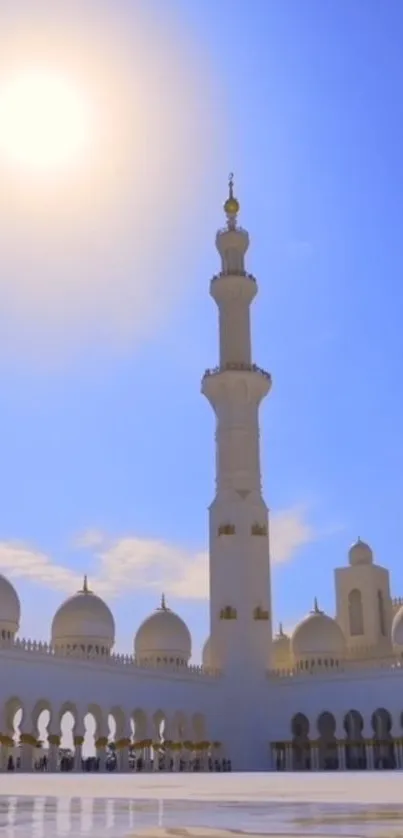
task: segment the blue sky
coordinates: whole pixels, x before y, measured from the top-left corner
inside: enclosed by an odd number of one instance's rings
[[[213,246],[229,170],[235,171],[242,223],[252,234],[249,267],[258,279],[260,292],[253,311],[254,360],[271,371],[275,385],[262,411],[262,454],[265,496],[273,514],[277,557],[273,570],[274,614],[290,626],[310,608],[315,594],[324,609],[334,612],[333,567],[344,564],[349,544],[359,535],[372,543],[378,562],[391,568],[393,594],[403,594],[403,572],[400,557],[400,506],[403,473],[401,359],[403,355],[401,222],[403,206],[401,3],[345,0],[252,0],[247,4],[172,1],[137,4],[149,24],[142,31],[130,2],[99,3],[96,16],[124,24],[126,44],[143,35],[148,65],[137,66],[139,90],[155,75],[153,94],[140,118],[156,126],[146,179],[133,151],[128,182],[138,198],[136,224],[129,214],[130,196],[116,202],[122,229],[107,225],[86,205],[86,223],[91,231],[70,259],[63,236],[52,252],[50,282],[44,282],[40,254],[34,263],[28,292],[21,243],[32,238],[30,217],[18,221],[18,240],[0,238],[2,262],[0,460],[2,464],[0,570],[13,577],[23,604],[22,634],[46,638],[54,609],[86,571],[114,609],[119,649],[128,650],[137,625],[158,603],[160,589],[166,588],[169,603],[185,617],[193,633],[196,658],[207,631],[207,602],[197,597],[203,586],[207,532],[207,507],[214,493],[213,416],[200,394],[200,375],[217,360],[217,315],[207,289],[219,262]],[[186,91],[159,72],[158,38],[164,39],[167,61],[173,55]],[[89,17],[82,20],[79,4],[69,4],[74,27],[87,38]],[[172,130],[167,140],[159,122],[162,108],[171,109]],[[107,253],[102,282],[99,242]],[[136,225],[144,224],[145,236],[135,237]],[[110,64],[111,79],[120,71]]]

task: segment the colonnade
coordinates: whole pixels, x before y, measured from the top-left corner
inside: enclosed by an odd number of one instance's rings
[[[104,772],[108,770],[126,771],[159,771],[214,770],[218,760],[224,759],[222,743],[208,736],[208,726],[204,715],[198,712],[186,714],[182,711],[167,713],[162,710],[148,712],[140,707],[129,713],[119,706],[107,711],[95,704],[88,705],[84,712],[68,701],[57,707],[42,699],[33,707],[29,707],[17,698],[11,698],[0,707],[0,771],[16,770],[27,772],[42,769],[52,772],[65,770],[72,771],[93,770]],[[83,754],[84,743],[87,750]]]
[[[302,748],[293,741],[271,742],[271,757],[274,770],[281,771],[293,771],[304,770],[309,771],[336,770],[340,771],[351,770],[403,769],[403,738],[401,739],[392,739],[387,742],[363,739],[359,742],[354,742],[347,740],[335,740],[334,745],[325,748],[320,740],[308,741]]]
[[[367,716],[356,710],[351,710],[338,720],[332,713],[325,711],[312,723],[305,714],[299,713],[294,716],[290,725],[290,739],[270,743],[273,770],[298,771],[403,769],[403,712],[393,716],[386,708],[379,708]]]

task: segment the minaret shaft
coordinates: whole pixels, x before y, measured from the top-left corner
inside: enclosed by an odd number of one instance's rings
[[[210,508],[210,596],[212,657],[216,665],[228,671],[237,671],[241,666],[250,672],[263,673],[269,664],[271,643],[271,607],[268,526],[268,512],[261,493],[261,480],[258,406],[270,390],[271,376],[252,362],[250,308],[257,291],[256,279],[245,271],[245,256],[249,243],[248,233],[237,225],[238,202],[234,197],[230,181],[230,196],[226,202],[227,227],[217,234],[216,245],[221,257],[221,272],[211,281],[210,292],[219,309],[219,366],[206,372],[202,384],[202,391],[213,407],[216,417],[216,496]]]

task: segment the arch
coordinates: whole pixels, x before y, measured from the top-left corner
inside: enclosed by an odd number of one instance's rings
[[[345,748],[346,758],[346,768],[350,770],[364,770],[367,766],[365,744],[363,737],[364,720],[360,712],[354,709],[350,709],[346,714],[343,721],[343,725],[346,733],[346,744]]]
[[[51,703],[46,699],[39,699],[35,705],[31,715],[32,729],[33,734],[41,744],[41,746],[48,747],[48,736],[52,723],[53,711]]]
[[[162,742],[164,738],[164,733],[167,717],[166,713],[161,709],[157,709],[152,716],[153,738],[155,742]]]
[[[71,766],[73,765],[74,751],[74,737],[76,729],[80,724],[78,708],[73,702],[67,700],[60,707],[57,714],[58,724],[51,732],[60,735],[60,741],[61,751],[63,755],[63,760]]]
[[[129,721],[126,716],[125,712],[121,706],[114,706],[109,710],[108,719],[108,724],[112,740],[117,739],[126,738],[127,730],[129,726]],[[127,728],[126,726],[127,721]]]
[[[48,726],[51,722],[53,711],[52,706],[49,700],[41,698],[35,704],[31,714],[31,718],[33,729],[34,731],[38,732],[38,725],[39,719],[46,710],[49,714],[49,715]]]
[[[332,713],[328,711],[324,711],[318,716],[316,725],[319,735],[318,743],[319,759],[319,768],[323,770],[334,770],[338,768],[338,760],[337,741],[335,736],[336,726],[336,720]]]
[[[348,596],[349,633],[350,631],[350,636],[362,636],[364,633],[364,625],[363,610],[362,595],[359,589],[356,588],[351,590]]]
[[[379,630],[382,637],[386,637],[386,627],[385,610],[384,597],[382,591],[378,589],[377,594],[378,614],[379,626]]]
[[[310,746],[309,734],[310,726],[308,718],[302,713],[296,713],[291,720],[292,744],[293,770],[310,770],[311,765]]]
[[[133,721],[133,725],[134,741],[139,741],[143,740],[147,738],[148,728],[149,727],[148,722],[147,715],[144,709],[140,708],[136,708],[131,714],[131,717]]]
[[[374,767],[380,769],[391,769],[396,767],[395,755],[394,751],[393,740],[391,732],[393,722],[390,712],[386,709],[382,707],[374,711],[371,717],[371,724],[374,734]]]
[[[73,718],[73,727],[77,726],[79,722],[79,716],[78,709],[75,703],[68,700],[63,703],[59,709],[57,716],[59,723],[61,729],[61,723],[63,718],[66,714],[70,714]]]
[[[94,760],[96,756],[96,742],[97,738],[106,735],[107,731],[107,725],[100,705],[93,703],[89,703],[85,711],[83,720],[84,730],[84,741],[82,747],[82,758],[85,760]]]
[[[177,741],[183,741],[187,738],[188,732],[188,719],[186,713],[181,710],[177,710],[172,719],[171,726],[172,724],[173,738]]]

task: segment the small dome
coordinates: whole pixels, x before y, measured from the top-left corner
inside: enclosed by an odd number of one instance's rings
[[[150,662],[159,663],[163,662],[187,664],[191,656],[191,635],[183,620],[166,606],[164,594],[162,595],[161,604],[159,608],[141,624],[136,634],[134,644],[136,661],[145,663]]]
[[[291,663],[291,641],[289,636],[283,632],[282,624],[280,622],[279,630],[273,639],[272,647],[273,663],[273,667],[276,669],[280,669],[287,668]]]
[[[291,648],[296,661],[303,659],[309,659],[326,656],[325,655],[338,659],[343,658],[345,647],[345,640],[341,629],[335,620],[320,610],[315,598],[314,608],[297,626],[293,633],[291,640]]]
[[[0,575],[0,638],[8,638],[13,637],[18,631],[20,622],[21,608],[19,598],[15,589],[5,576]]]
[[[88,589],[87,578],[85,576],[82,590],[69,598],[59,607],[52,621],[51,638],[52,645],[61,648],[84,648],[85,651],[99,653],[110,652],[115,642],[115,625],[113,616],[109,608],[103,600]]]
[[[402,605],[395,615],[392,624],[391,634],[392,642],[393,646],[398,648],[403,649],[403,607]]]
[[[371,547],[365,542],[359,538],[351,547],[348,554],[350,566],[354,566],[371,565],[373,562],[373,553]]]

